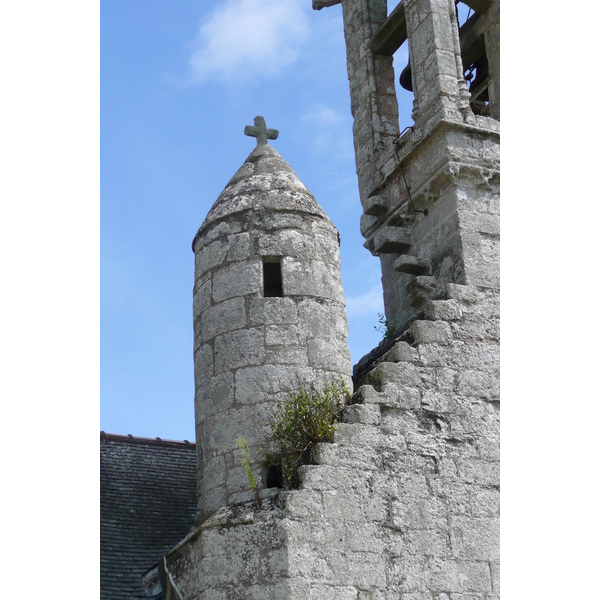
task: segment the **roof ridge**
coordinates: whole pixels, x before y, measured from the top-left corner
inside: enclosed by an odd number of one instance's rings
[[[195,447],[196,444],[187,440],[180,441],[163,439],[159,437],[153,438],[140,437],[129,434],[125,435],[107,433],[101,430],[100,435],[100,441],[104,440],[120,442],[156,445],[186,447]]]

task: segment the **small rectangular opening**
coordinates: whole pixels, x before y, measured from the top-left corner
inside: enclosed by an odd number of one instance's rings
[[[264,297],[282,297],[283,295],[282,286],[281,257],[265,257],[263,260]]]

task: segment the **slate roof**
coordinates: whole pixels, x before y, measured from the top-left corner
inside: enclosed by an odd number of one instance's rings
[[[197,505],[196,486],[196,444],[100,433],[100,517],[101,535],[100,596],[102,600],[128,600],[147,597],[141,577],[193,529]]]

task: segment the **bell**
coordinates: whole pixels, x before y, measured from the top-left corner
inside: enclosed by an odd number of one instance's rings
[[[489,75],[489,68],[486,56],[483,53],[473,64],[470,69],[471,71],[476,68],[476,73],[474,78],[470,85],[470,89],[474,92]]]
[[[410,63],[410,59],[408,63],[403,70],[400,75],[399,82],[402,87],[408,91],[413,92],[412,77],[412,73]]]

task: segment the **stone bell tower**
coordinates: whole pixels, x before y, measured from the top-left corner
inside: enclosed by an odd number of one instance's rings
[[[421,315],[428,300],[440,298],[447,283],[473,285],[495,294],[499,291],[499,123],[500,115],[499,0],[464,0],[469,16],[459,28],[456,0],[405,0],[390,4],[385,0],[343,0],[343,11],[359,190],[363,211],[360,227],[367,247],[381,262],[386,318],[400,331]],[[402,85],[414,93],[413,124],[400,130],[395,85],[397,75]],[[404,43],[408,44],[410,64],[401,74],[393,68],[393,54]],[[336,0],[313,0],[314,9],[340,3]]]
[[[248,441],[253,471],[268,483],[261,451],[269,448],[269,418],[275,405],[300,386],[343,376],[350,382],[351,364],[347,341],[348,330],[341,277],[338,232],[312,195],[267,139],[276,139],[278,131],[266,128],[263,117],[255,117],[255,127],[246,127],[245,134],[257,137],[257,145],[217,199],[195,237],[192,246],[195,256],[194,313],[195,400],[199,503],[201,516],[206,517],[219,508],[251,499],[247,478],[236,451],[236,439],[241,436]]]

